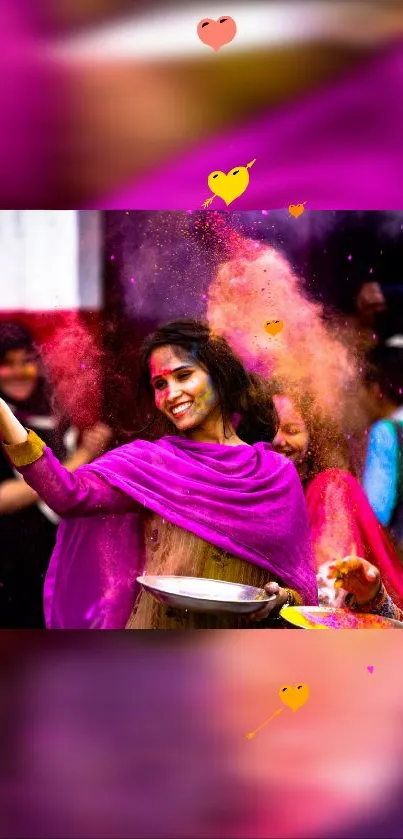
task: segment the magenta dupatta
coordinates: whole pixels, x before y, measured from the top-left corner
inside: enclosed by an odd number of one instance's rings
[[[311,551],[307,513],[302,488],[294,466],[265,443],[234,447],[190,441],[177,437],[166,437],[154,443],[138,441],[112,451],[90,465],[81,468],[73,475],[67,473],[48,449],[37,462],[20,470],[26,479],[51,506],[52,486],[57,486],[58,501],[53,508],[63,515],[63,481],[71,488],[64,494],[81,506],[78,514],[65,509],[45,584],[45,610],[47,626],[51,628],[86,628],[115,629],[124,628],[131,611],[137,589],[135,579],[143,568],[144,556],[142,540],[141,516],[138,512],[108,513],[105,495],[106,484],[112,496],[127,497],[207,541],[272,573],[301,594],[306,604],[317,604],[317,586]],[[102,489],[104,514],[93,515],[97,481]],[[91,496],[92,512],[85,508]],[[90,479],[91,493],[85,483]]]
[[[352,551],[378,568],[385,586],[397,605],[403,609],[403,568],[392,546],[375,515],[360,484],[349,472],[337,469],[329,469],[320,473],[307,487],[306,498],[313,549],[317,568],[322,563],[331,560],[331,555],[324,556],[323,551],[334,551],[334,559],[350,555]]]

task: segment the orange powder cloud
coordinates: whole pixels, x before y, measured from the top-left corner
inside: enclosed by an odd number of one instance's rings
[[[310,300],[286,259],[272,246],[260,246],[257,251],[253,242],[243,242],[242,256],[230,260],[221,265],[209,288],[207,315],[209,323],[216,332],[225,336],[242,358],[249,369],[253,369],[268,377],[275,377],[304,390],[308,389],[314,401],[314,410],[325,420],[328,416],[335,422],[342,422],[348,393],[355,393],[357,385],[357,362],[347,349],[330,331],[323,319],[323,306]],[[263,328],[268,320],[280,320],[284,322],[283,331],[272,338]],[[244,254],[247,244],[250,252]]]

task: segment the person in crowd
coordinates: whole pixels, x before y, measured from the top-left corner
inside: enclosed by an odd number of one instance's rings
[[[212,332],[206,323],[181,319],[162,326],[147,340],[143,349],[141,383],[154,404],[154,418],[161,417],[166,431],[154,441],[136,439],[72,474],[63,467],[42,439],[19,423],[6,404],[0,401],[0,431],[7,454],[31,488],[63,519],[46,581],[45,596],[47,626],[53,628],[240,628],[270,625],[284,604],[317,604],[317,587],[312,557],[306,508],[299,478],[293,464],[272,450],[271,442],[277,433],[277,416],[271,398],[257,376],[249,374],[226,340]],[[237,615],[189,612],[163,606],[136,585],[136,577],[141,573],[203,577],[265,588],[272,598],[248,620]]]
[[[386,301],[381,286],[378,282],[371,280],[365,279],[359,283],[357,293],[354,299],[357,323],[360,327],[372,329],[375,324],[375,317],[379,312],[383,312],[386,308]]]
[[[342,561],[345,557],[360,558],[376,570],[376,581],[381,576],[398,606],[403,606],[403,571],[395,551],[373,512],[362,488],[357,480],[348,470],[348,463],[344,440],[336,428],[332,428],[329,422],[321,422],[307,393],[302,395],[294,389],[290,391],[274,383],[270,389],[279,418],[279,429],[273,441],[275,450],[291,459],[298,471],[304,488],[317,575],[320,604],[327,606],[351,606],[353,598],[346,598],[349,587],[336,585],[332,573],[332,567],[336,560]],[[384,603],[377,589],[372,609],[383,608]]]
[[[372,426],[369,433],[366,459],[362,484],[371,507],[382,526],[387,528],[403,564],[403,323],[400,332],[392,335],[377,346],[368,356],[368,366],[366,374],[367,388],[372,398],[373,414],[377,421]]]
[[[381,285],[370,278],[359,278],[355,283],[354,294],[348,286],[342,292],[342,298],[339,302],[343,313],[336,317],[326,313],[335,335],[348,349],[356,363],[356,380],[354,384],[354,396],[344,397],[344,402],[349,401],[349,406],[345,418],[345,432],[348,442],[349,460],[356,476],[361,482],[364,469],[368,435],[371,419],[371,407],[365,386],[364,375],[367,354],[377,345],[380,335],[380,328],[383,317],[388,315],[388,306]]]
[[[43,599],[44,579],[55,544],[58,518],[48,505],[42,502],[37,493],[23,480],[4,450],[0,446],[0,628],[44,628]],[[52,449],[56,458],[63,462],[66,469],[70,472],[98,457],[104,450],[110,438],[110,430],[101,424],[84,432],[81,444],[77,449],[77,432],[56,404],[41,356],[28,329],[14,321],[5,321],[0,324],[0,395],[8,409],[21,423],[39,434]]]
[[[340,318],[341,324],[340,335],[350,342],[353,341],[356,351],[360,357],[373,347],[377,339],[377,323],[380,314],[387,311],[387,303],[380,283],[370,279],[361,279],[356,284],[355,292],[349,307],[350,311]]]

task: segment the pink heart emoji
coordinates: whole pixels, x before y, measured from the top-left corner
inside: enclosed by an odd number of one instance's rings
[[[367,666],[367,670],[372,674],[374,669],[374,666]]]
[[[230,43],[234,39],[237,30],[235,21],[231,17],[223,16],[216,20],[208,18],[202,19],[197,26],[197,33],[200,40],[205,44],[211,47],[216,51],[226,44]]]

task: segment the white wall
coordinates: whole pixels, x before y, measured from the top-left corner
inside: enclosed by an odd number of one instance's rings
[[[86,308],[101,308],[101,235],[99,214],[95,212],[36,210],[0,210],[0,311],[45,311]]]

